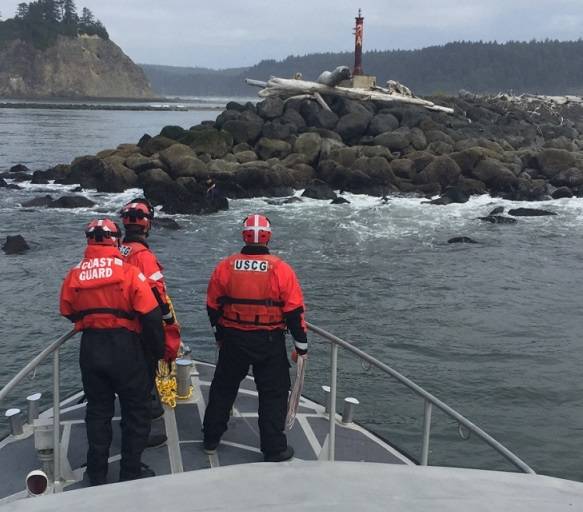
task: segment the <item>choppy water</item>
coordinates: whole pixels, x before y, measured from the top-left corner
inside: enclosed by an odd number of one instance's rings
[[[353,204],[336,206],[312,200],[284,206],[270,206],[262,199],[232,201],[230,211],[204,217],[176,216],[184,228],[177,232],[155,231],[150,241],[165,266],[167,279],[187,341],[199,358],[214,361],[215,353],[203,304],[207,280],[218,259],[239,248],[239,222],[251,211],[264,211],[274,223],[273,250],[294,265],[304,287],[309,320],[355,343],[413,379],[463,413],[517,453],[538,472],[583,480],[579,454],[583,423],[583,348],[580,338],[583,277],[583,200],[569,199],[531,205],[558,211],[557,217],[522,219],[514,226],[486,225],[475,219],[495,206],[513,204],[481,196],[466,204],[443,207],[422,205],[420,199],[395,198],[386,206],[367,196],[347,196]],[[99,205],[91,210],[22,210],[19,202],[59,187],[30,185],[23,191],[0,190],[0,236],[22,232],[34,247],[26,256],[0,256],[0,295],[4,317],[0,327],[0,384],[12,375],[46,343],[68,329],[70,324],[58,316],[58,290],[66,270],[80,259],[83,248],[82,224],[96,215],[112,215],[135,191],[118,195],[89,193]],[[202,119],[193,113],[63,112],[14,111],[0,114],[0,168],[22,161],[36,168],[71,160],[74,156],[137,140],[143,132],[156,132],[165,124],[193,125]],[[351,394],[361,400],[356,418],[418,457],[420,448],[423,402],[396,383],[342,355],[340,398]],[[430,463],[508,469],[507,465],[475,439],[460,441],[456,424],[435,412]],[[328,346],[313,336],[307,386],[307,394],[320,400],[328,363]],[[79,389],[75,341],[64,350],[65,392]],[[47,388],[50,364],[24,385],[12,402],[17,403],[28,391]],[[447,245],[447,239],[464,234],[478,240],[478,245]],[[28,150],[31,140],[42,150]]]

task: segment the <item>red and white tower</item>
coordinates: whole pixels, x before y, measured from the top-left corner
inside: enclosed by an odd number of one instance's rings
[[[364,26],[364,18],[362,15],[361,9],[359,9],[358,14],[356,18],[356,23],[354,31],[355,39],[355,63],[353,72],[353,76],[362,75],[364,74],[362,63],[363,34]]]

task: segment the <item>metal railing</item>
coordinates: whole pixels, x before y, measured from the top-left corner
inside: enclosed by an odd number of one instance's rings
[[[333,461],[335,457],[336,400],[337,390],[338,356],[338,347],[343,348],[365,362],[377,368],[395,379],[424,399],[424,411],[421,458],[420,465],[428,465],[432,410],[434,405],[448,416],[454,419],[462,426],[485,442],[517,468],[524,473],[535,474],[534,470],[530,467],[516,455],[472,422],[414,382],[387,365],[346,341],[310,323],[307,323],[308,329],[323,338],[331,344],[330,360],[331,376],[330,384],[329,429],[328,450],[329,460]]]
[[[336,404],[337,392],[338,364],[338,349],[341,347],[372,366],[393,377],[421,397],[425,400],[422,444],[421,465],[428,465],[429,446],[431,430],[432,406],[435,406],[483,440],[516,467],[526,473],[535,473],[526,463],[480,428],[462,415],[415,383],[392,368],[346,341],[310,323],[307,323],[309,330],[320,336],[331,344],[331,355],[330,364],[331,372],[330,391],[328,456],[330,461],[335,461],[335,451]],[[34,358],[13,378],[0,390],[0,401],[6,398],[8,394],[41,364],[53,354],[53,443],[54,461],[53,482],[55,490],[60,490],[61,478],[60,430],[60,347],[77,334],[74,329],[59,338],[47,347]]]
[[[57,339],[42,351],[34,358],[14,377],[0,390],[0,401],[6,398],[7,395],[41,364],[53,354],[53,455],[54,459],[53,480],[53,485],[55,490],[60,490],[61,476],[60,423],[60,347],[66,342],[78,333],[74,330],[71,331]]]

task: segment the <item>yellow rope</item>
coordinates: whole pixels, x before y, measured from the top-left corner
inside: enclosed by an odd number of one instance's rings
[[[192,396],[194,387],[190,386],[187,395],[177,395],[176,367],[175,362],[169,363],[161,359],[158,363],[158,367],[155,380],[157,389],[162,403],[167,405],[172,408],[176,408],[176,400],[187,400]]]

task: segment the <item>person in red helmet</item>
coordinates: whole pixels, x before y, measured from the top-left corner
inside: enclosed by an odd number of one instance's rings
[[[69,271],[62,285],[60,299],[60,313],[75,323],[75,329],[82,332],[80,362],[83,386],[87,401],[86,418],[88,449],[86,474],[92,486],[107,483],[109,449],[112,439],[112,418],[114,414],[115,394],[120,398],[122,438],[120,480],[130,480],[154,475],[153,471],[141,463],[141,456],[148,438],[150,426],[149,394],[151,387],[145,351],[161,356],[165,353],[161,311],[144,275],[136,268],[123,262],[119,250],[122,230],[108,218],[89,222],[85,231],[88,244],[82,261]]]
[[[163,314],[166,345],[164,359],[170,361],[175,360],[181,345],[180,327],[176,319],[175,313],[168,295],[163,273],[163,268],[146,241],[149,234],[154,216],[154,209],[146,199],[138,198],[125,205],[120,212],[125,231],[125,235],[121,248],[121,252],[126,262],[139,268],[146,277],[158,302]]]
[[[295,349],[291,357],[306,357],[308,348],[302,291],[295,273],[291,266],[269,252],[268,245],[271,238],[271,225],[266,216],[254,214],[245,218],[242,235],[245,245],[241,251],[222,260],[212,273],[207,292],[207,309],[220,351],[203,423],[204,438],[203,447],[207,453],[214,453],[226,429],[230,411],[236,397],[240,383],[252,365],[259,398],[259,425],[262,451],[266,462],[278,462],[293,458],[293,448],[288,445],[284,430],[290,384],[289,365],[285,343],[285,333],[288,329],[294,338]]]
[[[157,300],[163,315],[165,340],[166,347],[163,359],[170,363],[176,358],[181,346],[180,326],[175,316],[174,310],[167,292],[162,266],[146,241],[149,234],[154,216],[154,209],[146,199],[137,198],[125,205],[120,212],[125,231],[125,236],[121,248],[121,252],[126,262],[137,267],[147,278],[149,284]],[[156,419],[163,415],[163,409],[154,388],[152,395],[152,418]],[[166,435],[154,432],[148,441],[148,446],[158,446],[166,442]],[[151,357],[150,362],[152,385],[155,389],[155,378],[157,363],[157,358]]]

